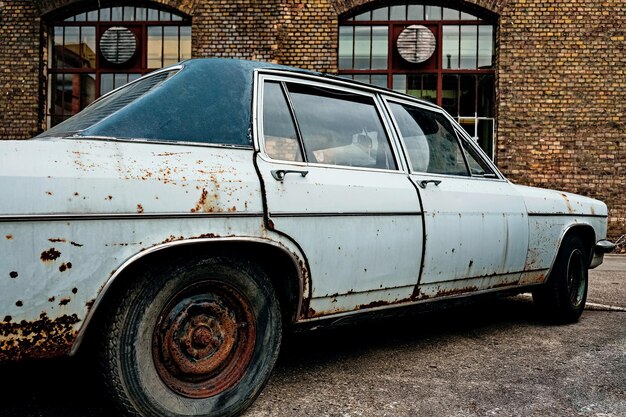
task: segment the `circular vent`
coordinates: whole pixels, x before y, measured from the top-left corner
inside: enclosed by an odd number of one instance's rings
[[[104,32],[100,39],[100,50],[104,58],[109,62],[115,64],[121,64],[125,63],[131,59],[135,53],[136,49],[136,39],[134,34],[128,29],[124,27],[111,27]]]
[[[421,63],[429,59],[434,53],[436,45],[436,40],[434,35],[427,27],[419,25],[411,25],[404,29],[399,36],[397,42],[397,48],[400,55],[407,61],[413,63]]]

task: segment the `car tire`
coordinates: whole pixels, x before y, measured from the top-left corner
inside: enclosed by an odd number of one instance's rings
[[[574,323],[578,320],[584,309],[587,297],[588,283],[588,258],[584,243],[579,236],[571,235],[564,240],[560,248],[546,284],[532,293],[534,302],[544,317],[549,320],[561,324]]]
[[[144,271],[131,285],[117,290],[113,295],[114,302],[109,304],[100,345],[100,359],[106,386],[119,409],[127,416],[230,416],[239,414],[253,402],[267,381],[278,356],[282,334],[281,316],[278,302],[269,278],[263,270],[250,261],[231,257],[216,256],[168,263],[181,266],[154,268]]]

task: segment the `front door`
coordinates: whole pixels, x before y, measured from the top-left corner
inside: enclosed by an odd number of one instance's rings
[[[310,316],[344,312],[362,307],[402,301],[410,297],[418,280],[421,259],[423,234],[420,204],[413,185],[399,162],[398,154],[390,144],[385,124],[380,115],[380,103],[374,95],[342,88],[330,88],[326,85],[265,75],[260,78],[258,126],[260,150],[256,162],[264,183],[269,221],[276,230],[289,236],[301,247],[308,260],[312,282]]]
[[[473,144],[469,142],[443,113],[435,109],[404,102],[389,102],[389,107],[402,138],[411,167],[411,176],[421,196],[426,236],[424,260],[418,291],[419,297],[426,298],[451,295],[517,284],[524,266],[528,247],[528,221],[524,201],[509,182],[499,176]]]

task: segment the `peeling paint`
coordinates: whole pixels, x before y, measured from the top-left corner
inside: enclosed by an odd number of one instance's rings
[[[40,358],[55,357],[68,353],[76,336],[74,325],[80,321],[76,314],[70,316],[66,315],[52,320],[43,312],[39,320],[31,321],[12,322],[11,316],[6,316],[0,324],[0,361],[15,361],[27,358]]]
[[[10,278],[13,278],[14,279],[18,277],[18,272],[14,271],[11,271],[9,274]]]
[[[8,240],[12,240],[13,239],[13,235],[11,234],[9,234],[4,237]]]
[[[62,263],[59,267],[59,271],[62,272],[66,271],[67,269],[71,269],[72,267],[72,263],[70,262],[66,262],[68,263]]]
[[[55,243],[65,243],[66,241],[65,239],[61,238],[49,238],[48,241]]]
[[[61,252],[60,252],[54,248],[51,248],[46,251],[42,252],[40,256],[41,261],[46,262],[50,262],[55,260],[58,259],[61,254]]]

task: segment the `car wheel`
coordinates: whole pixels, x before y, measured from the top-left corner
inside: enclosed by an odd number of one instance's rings
[[[578,320],[584,309],[586,301],[588,285],[588,259],[582,239],[575,235],[567,238],[562,244],[551,272],[546,284],[533,292],[533,300],[537,306],[547,319],[560,323],[572,323]]]
[[[281,317],[277,300],[269,279],[262,269],[249,261],[227,257],[210,257],[179,262],[179,267],[152,269],[144,272],[128,287],[118,290],[114,295],[115,302],[110,304],[101,342],[101,361],[106,384],[118,406],[127,416],[232,416],[240,413],[252,403],[266,382],[278,356],[281,339]]]

